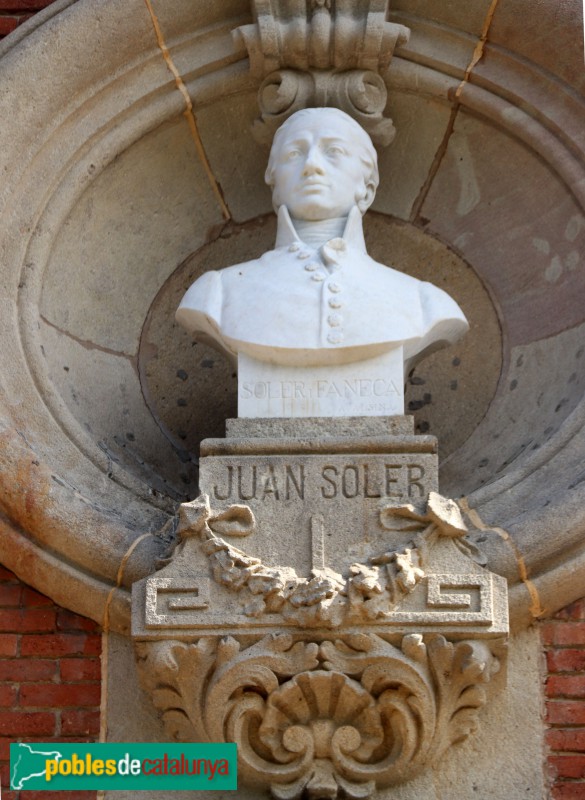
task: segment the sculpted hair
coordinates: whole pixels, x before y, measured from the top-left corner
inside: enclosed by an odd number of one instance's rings
[[[354,131],[359,148],[359,156],[365,168],[365,184],[373,186],[375,191],[379,183],[379,175],[376,151],[370,137],[360,124],[347,114],[339,109],[326,107],[328,108],[309,108],[298,111],[291,115],[278,129],[275,134],[272,145],[264,180],[271,189],[274,185],[274,173],[275,163],[288,131],[301,117],[321,116],[325,115],[334,117],[336,124],[345,123]]]

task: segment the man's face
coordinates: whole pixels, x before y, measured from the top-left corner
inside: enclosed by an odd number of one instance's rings
[[[273,170],[273,202],[276,208],[285,205],[294,218],[311,221],[318,221],[346,216],[353,206],[357,205],[363,213],[371,201],[374,190],[373,186],[366,186],[367,169],[360,157],[363,148],[351,126],[342,120],[306,116],[291,125],[279,143]]]

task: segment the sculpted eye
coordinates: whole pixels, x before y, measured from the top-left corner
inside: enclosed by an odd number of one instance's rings
[[[288,150],[286,154],[286,159],[289,160],[293,160],[298,157],[302,154],[298,148],[294,148],[289,150]]]
[[[345,155],[347,151],[340,145],[330,145],[327,149],[327,154],[332,156]]]

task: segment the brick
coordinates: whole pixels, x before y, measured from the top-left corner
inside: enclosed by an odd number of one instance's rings
[[[101,677],[101,664],[99,659],[95,658],[77,659],[73,658],[71,659],[62,659],[60,662],[60,671],[61,681],[65,683],[89,681],[100,681]]]
[[[546,654],[548,672],[578,672],[585,671],[585,649],[562,649],[558,650],[549,650]]]
[[[585,796],[585,784],[580,782],[578,783],[561,783],[554,786],[551,792],[551,800],[584,800]]]
[[[555,615],[555,619],[576,620],[585,620],[585,598],[576,601],[563,609]]]
[[[99,710],[87,710],[78,709],[74,710],[64,710],[61,715],[61,733],[64,735],[81,735],[85,736],[98,735],[100,728],[100,714]]]
[[[55,678],[57,674],[59,663],[53,660],[29,659],[16,659],[0,659],[0,681],[9,681],[23,683],[42,680],[46,681]]]
[[[98,655],[101,650],[101,639],[98,635],[58,633],[60,634],[36,634],[23,637],[21,644],[21,656],[31,656],[60,658],[65,656]]]
[[[5,656],[9,657],[17,655],[18,643],[18,636],[15,634],[0,634],[0,657]]]
[[[5,11],[38,11],[50,5],[55,0],[0,0],[0,10]]]
[[[56,616],[56,610],[51,608],[36,608],[24,610],[21,632],[25,633],[42,632],[51,632],[55,630]]]
[[[0,736],[12,736],[17,737],[54,735],[56,722],[54,713],[46,712],[28,712],[8,710],[0,710]]]
[[[60,684],[48,683],[46,684],[26,684],[21,687],[19,703],[20,707],[37,707],[58,708],[100,705],[100,686],[96,684]]]
[[[12,610],[0,609],[0,631],[5,632],[19,632],[21,629],[21,621],[24,613],[22,609],[14,609]]]
[[[548,761],[551,777],[556,778],[585,779],[585,754],[581,755],[555,755],[549,757]]]
[[[31,609],[16,609],[12,610],[0,609],[0,630],[26,633],[31,632],[50,632],[55,630],[56,612],[54,609],[46,608],[35,608]]]
[[[571,701],[549,700],[546,705],[546,721],[552,725],[561,725],[565,726],[572,725],[585,725],[585,703],[578,700]]]
[[[9,761],[10,745],[15,742],[23,740],[30,744],[43,743],[47,743],[47,736],[38,737],[34,736],[19,737],[14,736],[10,737],[0,737],[0,761]],[[49,740],[52,743],[63,743],[74,744],[88,742],[95,742],[98,737],[95,735],[76,734],[67,736],[51,736]],[[82,713],[88,713],[86,710]],[[3,794],[1,799],[4,800]]]
[[[15,740],[12,738],[8,738],[0,737],[0,760],[8,761],[10,756],[10,744]]]
[[[567,728],[565,729],[551,729],[546,732],[546,740],[550,749],[559,752],[585,752],[585,729],[575,729]]]
[[[585,625],[579,622],[566,622],[560,623],[555,621],[551,621],[541,625],[541,635],[543,643],[550,646],[585,645]]]
[[[0,606],[4,607],[19,606],[22,592],[22,585],[16,585],[0,583]]]
[[[4,17],[0,16],[0,36],[4,36],[10,33],[15,30],[19,23],[19,18],[11,16],[12,17]]]
[[[0,707],[7,708],[13,707],[16,703],[18,695],[18,687],[10,684],[0,684]]]
[[[556,697],[579,698],[585,697],[585,675],[550,675],[546,681],[546,693],[548,697]]]
[[[53,601],[49,598],[28,586],[24,586],[22,594],[22,603],[26,608],[33,606],[54,606]]]
[[[96,792],[80,791],[33,791],[26,791],[26,800],[96,800]]]
[[[10,582],[15,583],[21,585],[18,579],[15,574],[4,566],[0,565],[0,582]]]
[[[57,629],[61,631],[85,631],[95,633],[100,631],[98,624],[92,620],[73,613],[65,609],[59,609],[57,616]]]

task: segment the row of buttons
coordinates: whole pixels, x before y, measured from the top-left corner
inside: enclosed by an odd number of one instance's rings
[[[342,287],[337,283],[332,281],[328,283],[327,287],[333,296],[329,298],[328,303],[331,309],[338,309],[342,307],[342,303],[340,299],[337,295],[341,292]],[[328,315],[327,322],[330,328],[340,328],[343,321],[342,314],[334,312]],[[337,344],[341,343],[343,339],[343,335],[340,330],[330,331],[327,337],[328,342],[332,344]]]
[[[333,296],[329,298],[328,304],[331,309],[338,309],[342,308],[342,303],[340,299],[335,296],[341,292],[342,288],[338,283],[331,281],[326,287]],[[326,275],[320,271],[321,265],[312,261],[303,267],[307,272],[312,273],[311,279],[316,282],[322,282],[326,279]],[[327,318],[327,323],[330,328],[340,328],[343,321],[342,315],[338,313],[330,313]],[[295,242],[289,246],[289,252],[299,252],[297,258],[303,261],[309,258],[311,253],[303,250],[300,253],[301,247],[299,243]],[[328,333],[327,339],[330,344],[338,344],[342,342],[343,338],[343,333],[339,330],[334,330]],[[344,249],[339,246],[333,249],[340,250]]]

